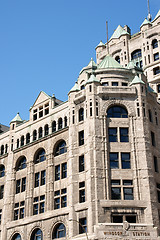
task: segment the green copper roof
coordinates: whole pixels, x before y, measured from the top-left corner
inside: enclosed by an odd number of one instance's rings
[[[159,16],[160,18],[160,9],[157,14],[154,19],[154,20],[158,18]]]
[[[129,35],[129,33],[122,28],[123,27],[119,25],[115,31],[114,32],[110,39],[110,40],[113,39],[117,39],[122,35],[127,35],[125,34]]]
[[[150,21],[148,21],[145,17],[145,19],[141,25],[140,27],[142,27],[144,25],[148,25],[148,24],[152,25]]]
[[[96,47],[96,48],[99,47],[105,47],[105,45],[101,40],[100,42]]]
[[[123,68],[114,58],[109,55],[107,55],[100,63],[98,66],[98,69],[105,68]]]
[[[20,116],[19,113],[19,111],[15,117],[14,117],[10,123],[15,122],[23,122],[23,121]]]
[[[157,93],[151,88],[148,84],[148,91],[153,93]]]
[[[130,84],[131,85],[141,83],[142,84],[146,84],[137,76],[135,76],[135,77]]]
[[[95,67],[97,66],[92,57],[88,65],[88,67],[92,67],[90,68]]]
[[[75,92],[80,90],[77,82],[75,84],[69,92],[70,93],[71,92]]]
[[[87,80],[86,84],[96,82],[100,83],[100,81],[92,74],[88,80]]]

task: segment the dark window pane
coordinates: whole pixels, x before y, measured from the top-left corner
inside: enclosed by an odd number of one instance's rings
[[[124,194],[124,200],[133,200],[134,199],[133,196],[133,188],[125,188],[124,186],[123,190]]]
[[[109,128],[108,130],[109,138],[109,142],[117,142],[117,128]]]
[[[121,216],[115,215],[117,216],[112,216],[112,222],[115,223],[122,223],[123,221],[123,216]]]
[[[120,200],[121,198],[121,188],[115,187],[111,187],[111,199],[115,200],[113,199],[117,200],[115,199]]]
[[[110,168],[115,169],[115,168],[119,168],[118,155],[118,153],[111,153],[109,154],[110,162]]]
[[[122,168],[123,169],[130,169],[131,168],[130,161],[130,153],[121,153]]]
[[[128,132],[128,128],[120,128],[120,142],[129,142]]]
[[[127,110],[123,107],[119,106],[112,106],[114,107],[110,107],[107,112],[107,117],[110,118],[128,118],[128,114]]]

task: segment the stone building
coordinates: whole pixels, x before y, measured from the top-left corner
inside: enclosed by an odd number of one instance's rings
[[[160,10],[152,22],[145,20],[140,28],[140,32],[131,36],[129,28],[119,26],[116,30],[107,44],[100,43],[96,48],[97,64],[91,59],[88,65],[81,70],[77,81],[68,94],[68,101],[63,102],[41,91],[30,110],[30,117],[28,121],[23,121],[18,113],[10,123],[10,129],[0,134],[0,240],[52,240],[57,238],[64,239],[90,239],[94,240],[107,239],[158,239],[160,232],[160,109],[159,101],[160,67],[159,55],[160,46]]]

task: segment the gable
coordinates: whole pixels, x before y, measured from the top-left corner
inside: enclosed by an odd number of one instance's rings
[[[41,91],[38,96],[32,107],[34,107],[41,104],[42,103],[43,103],[51,98],[50,96],[45,93],[46,92]]]

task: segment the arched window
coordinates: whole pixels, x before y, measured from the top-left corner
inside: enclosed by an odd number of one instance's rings
[[[138,49],[136,50],[131,53],[131,57],[132,61],[134,59],[140,58],[142,56],[141,51],[141,49]]]
[[[4,165],[0,165],[0,178],[5,176],[5,169]]]
[[[52,132],[55,132],[56,130],[56,121],[53,121],[52,124]]]
[[[37,153],[35,157],[35,161],[33,162],[36,164],[42,162],[46,160],[46,154],[44,149],[40,149]]]
[[[64,120],[64,124],[66,128],[67,126],[67,116],[65,116]]]
[[[4,153],[4,145],[2,145],[1,148],[1,155],[5,154]]]
[[[33,232],[31,236],[31,240],[43,240],[43,235],[42,231],[38,228],[36,228]]]
[[[21,146],[25,145],[24,144],[24,136],[21,136]]]
[[[23,156],[19,159],[18,160],[16,164],[17,166],[16,167],[16,171],[18,171],[26,168],[27,166],[26,161],[27,161],[25,156]]]
[[[61,129],[62,129],[62,118],[59,118],[58,121],[58,130]]]
[[[63,139],[61,142],[60,141],[56,148],[55,153],[54,155],[57,156],[62,154],[66,152],[67,152],[66,143]]]
[[[66,228],[64,224],[62,223],[61,223],[57,224],[57,225],[54,229],[52,235],[52,239],[62,238],[66,237]]]
[[[40,127],[38,133],[39,134],[38,137],[41,138],[43,133],[43,131],[42,127]]]
[[[81,108],[79,110],[79,122],[84,120],[84,110],[85,109]]]
[[[155,39],[152,41],[152,45],[153,49],[157,48],[158,47],[158,43],[157,39]]]
[[[114,106],[110,107],[107,111],[107,117],[110,118],[128,118],[128,113],[126,109],[124,107],[120,106]]]
[[[30,143],[30,133],[27,133],[26,136],[26,144]]]
[[[119,64],[120,62],[120,57],[118,56],[116,56],[115,59]]]
[[[44,128],[44,133],[46,137],[49,133],[49,127],[47,123]]]
[[[33,141],[37,139],[37,130],[34,130],[33,133]]]
[[[12,240],[21,240],[21,237],[19,233],[16,233],[12,238]]]

